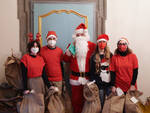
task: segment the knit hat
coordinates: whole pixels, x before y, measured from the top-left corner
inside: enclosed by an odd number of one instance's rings
[[[56,32],[54,31],[48,31],[48,33],[46,37],[46,39],[53,38],[51,37],[57,38]]]
[[[102,35],[99,35],[97,39],[97,43],[101,41],[106,41],[106,43],[109,39],[108,35],[104,34],[100,34]]]
[[[84,23],[82,23],[76,28],[75,33],[75,34],[82,33],[87,33],[88,32],[87,28]]]
[[[129,44],[129,42],[127,38],[123,37],[121,37],[118,41],[118,42],[122,40],[126,42],[128,46]]]

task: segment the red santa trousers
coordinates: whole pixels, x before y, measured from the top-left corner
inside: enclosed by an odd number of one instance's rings
[[[72,89],[72,95],[71,99],[73,108],[73,113],[81,113],[82,111],[83,106],[84,102],[83,91],[83,85],[77,86],[71,85]]]

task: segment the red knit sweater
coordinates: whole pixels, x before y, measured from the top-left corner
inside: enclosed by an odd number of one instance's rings
[[[46,71],[46,75],[48,76],[49,81],[62,81],[62,75],[61,64],[63,57],[63,52],[61,48],[57,47],[54,49],[50,49],[46,46],[45,46],[41,48],[41,50],[40,54],[43,58],[46,64],[45,67]]]

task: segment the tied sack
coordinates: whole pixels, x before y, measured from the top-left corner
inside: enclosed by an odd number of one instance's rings
[[[137,90],[133,91],[128,91],[125,98],[125,113],[138,113],[138,109],[136,103],[132,102],[131,99],[133,97],[137,99],[143,94],[143,93]]]
[[[17,90],[24,88],[23,87],[22,82],[21,71],[20,64],[20,60],[16,57],[14,57],[13,55],[10,57],[8,57],[5,63],[5,73],[6,79],[11,86],[12,86]]]
[[[61,95],[59,91],[55,91],[54,89],[49,89],[48,92],[48,96],[47,94],[46,100],[48,100],[48,106],[47,106],[49,113],[65,113],[65,110],[61,99]]]
[[[20,111],[19,109],[20,112],[18,113],[44,113],[45,109],[44,100],[44,95],[41,93],[31,93],[24,95],[24,96],[20,106]]]
[[[150,97],[147,97],[147,99],[145,105],[146,109],[150,112]]]
[[[124,104],[125,100],[125,95],[118,96],[115,94],[111,93],[107,98],[105,101],[104,106],[102,112],[103,113],[123,113]]]
[[[63,83],[63,87],[62,90],[63,88],[62,92],[62,96],[61,96],[63,104],[65,108],[65,113],[72,113],[72,105],[70,96],[66,87],[65,83]]]
[[[82,113],[100,113],[101,109],[101,106],[99,96],[99,90],[96,84],[95,84],[91,82],[87,83],[84,87],[83,91],[83,95],[85,99],[85,102],[83,108]]]
[[[144,105],[142,104],[142,102],[140,102],[140,104],[138,104],[139,109],[140,108],[140,110],[142,111],[142,113],[150,113],[150,97],[147,97],[146,101]],[[143,106],[142,105],[143,105]]]

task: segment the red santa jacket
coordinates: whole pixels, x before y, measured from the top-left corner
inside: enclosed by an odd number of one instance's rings
[[[79,70],[78,60],[77,62],[77,58],[75,55],[74,58],[71,54],[71,56],[67,56],[66,53],[65,53],[63,57],[63,60],[66,62],[70,63],[70,67],[71,71],[79,73],[77,72],[81,72]],[[85,72],[89,72],[90,64],[90,58],[94,51],[95,51],[96,45],[95,43],[88,41],[88,47],[89,49],[86,56],[85,67]],[[77,76],[75,76],[71,74],[70,77],[70,79],[77,80],[78,80],[79,77]]]

